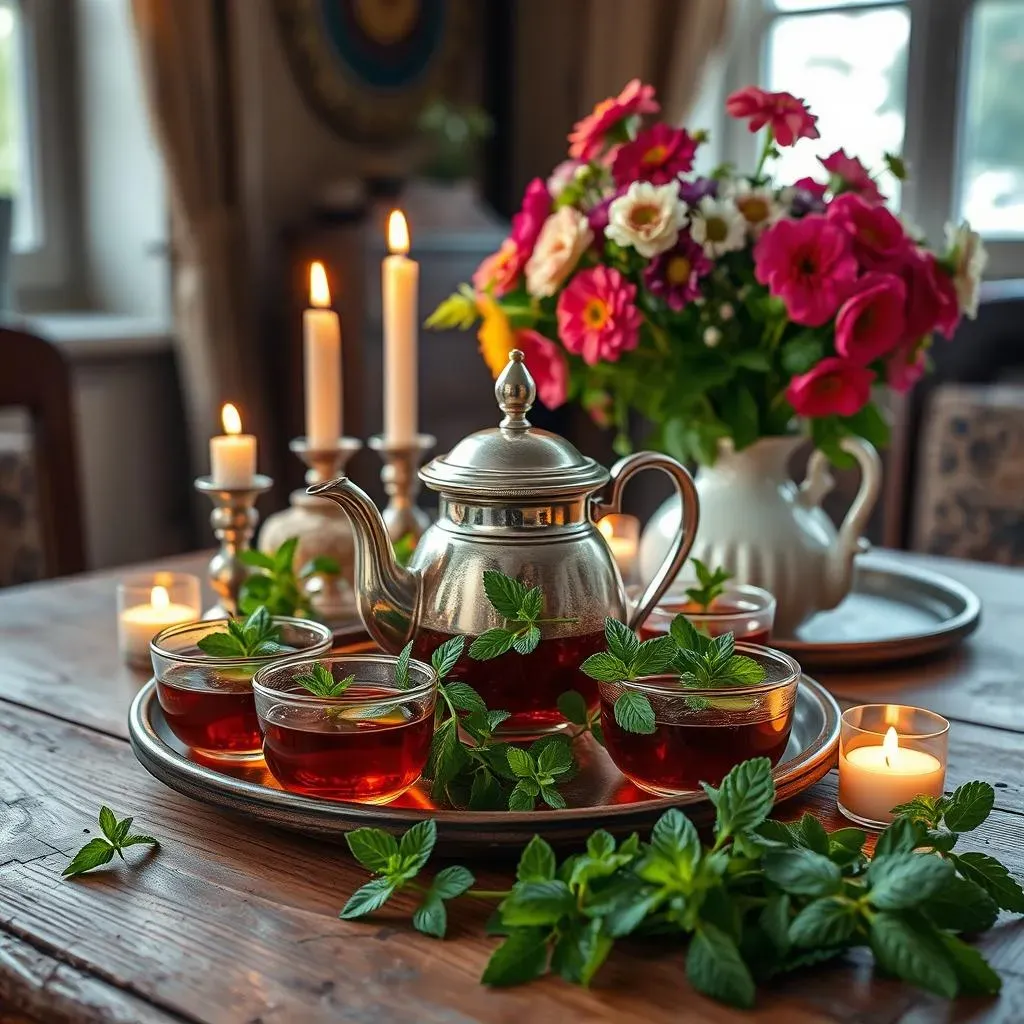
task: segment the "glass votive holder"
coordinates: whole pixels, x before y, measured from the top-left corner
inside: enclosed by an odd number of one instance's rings
[[[638,787],[661,796],[671,796],[699,790],[701,781],[717,786],[733,766],[753,757],[768,757],[774,766],[783,758],[789,740],[801,672],[798,662],[778,650],[747,644],[736,644],[736,653],[756,660],[766,672],[762,683],[702,690],[684,686],[678,676],[660,675],[628,681],[599,684],[601,720],[606,750],[620,772]],[[654,732],[647,734],[626,731],[615,721],[614,704],[627,689],[644,695],[652,706],[655,722]]]
[[[150,663],[150,644],[153,638],[166,627],[198,619],[201,614],[201,586],[199,578],[190,574],[162,571],[154,573],[132,575],[117,584],[118,646],[124,661],[132,667],[147,669]]]
[[[419,779],[427,762],[433,734],[433,717],[438,681],[433,667],[421,661],[408,661],[408,686],[403,688],[396,679],[397,658],[389,655],[356,654],[319,659],[292,659],[259,669],[253,680],[257,714],[264,733],[263,751],[267,767],[285,789],[328,799],[385,804],[407,790]],[[336,696],[319,696],[303,686],[298,678],[311,674],[318,664],[338,683],[354,676],[354,680]]]
[[[193,750],[207,757],[232,760],[251,760],[261,756],[262,736],[257,718],[251,680],[260,667],[300,655],[315,656],[328,653],[333,641],[332,629],[317,621],[288,617],[274,617],[272,621],[279,630],[283,652],[258,656],[218,657],[204,653],[197,644],[202,638],[213,633],[227,631],[226,620],[204,620],[171,627],[157,634],[150,647],[158,699],[168,726],[177,738]]]
[[[637,517],[626,514],[610,514],[602,517],[597,523],[598,529],[608,546],[624,582],[632,582],[636,576],[640,533],[640,522]]]
[[[731,631],[737,640],[752,644],[767,645],[770,639],[776,610],[776,600],[769,591],[748,584],[726,584],[722,593],[704,610],[685,594],[686,587],[698,585],[694,582],[677,582],[652,610],[640,628],[641,638],[648,639],[668,632],[675,617],[682,613],[698,631],[712,637]]]
[[[936,713],[916,707],[887,704],[868,704],[847,709],[842,715],[840,733],[838,809],[846,817],[864,827],[882,829],[894,819],[893,808],[920,795],[939,797],[943,794],[948,756],[949,721]]]

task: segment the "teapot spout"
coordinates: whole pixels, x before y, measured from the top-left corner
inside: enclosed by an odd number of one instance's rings
[[[416,629],[422,583],[420,575],[399,565],[382,516],[369,496],[346,476],[308,487],[307,494],[331,499],[346,512],[351,522],[355,549],[355,590],[361,619],[374,640],[387,652],[396,653],[411,639]]]

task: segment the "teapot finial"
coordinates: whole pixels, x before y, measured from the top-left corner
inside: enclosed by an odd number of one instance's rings
[[[525,364],[523,352],[514,348],[509,354],[509,361],[497,379],[495,386],[495,395],[499,406],[506,415],[499,425],[503,428],[525,430],[531,426],[525,415],[532,406],[536,398],[536,385]]]

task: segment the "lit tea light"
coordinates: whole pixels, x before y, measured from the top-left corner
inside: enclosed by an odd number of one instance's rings
[[[639,542],[639,521],[635,516],[620,514],[613,514],[602,517],[598,522],[598,528],[607,544],[623,578],[628,579],[632,577],[636,566]]]
[[[849,710],[843,714],[840,743],[838,804],[841,812],[859,823],[877,827],[885,825],[893,819],[892,808],[919,795],[942,796],[945,778],[948,722],[940,716],[926,710],[895,705],[867,705]]]
[[[197,578],[186,574],[161,573],[145,581],[140,579],[124,581],[118,588],[118,636],[119,648],[125,660],[130,664],[142,667],[150,663],[150,642],[155,635],[166,627],[196,620],[200,617],[200,586]]]
[[[257,444],[255,435],[242,433],[241,418],[234,404],[228,403],[222,407],[222,422],[225,433],[211,437],[209,445],[212,480],[215,486],[225,489],[242,489],[251,487],[256,473]]]

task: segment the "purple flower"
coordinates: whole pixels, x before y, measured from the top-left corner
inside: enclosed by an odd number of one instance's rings
[[[674,311],[678,312],[700,295],[700,280],[712,271],[714,263],[705,256],[702,247],[687,234],[682,234],[673,248],[655,257],[644,271],[644,281],[651,294],[659,297]]]
[[[701,177],[688,182],[680,179],[680,199],[689,206],[696,206],[703,197],[707,196],[717,197],[719,186],[718,180],[705,177]]]

